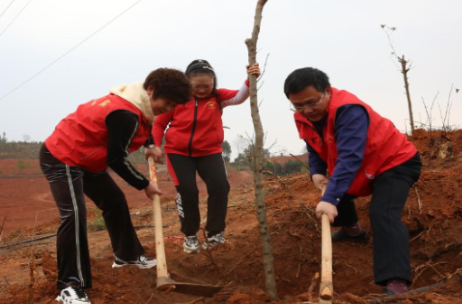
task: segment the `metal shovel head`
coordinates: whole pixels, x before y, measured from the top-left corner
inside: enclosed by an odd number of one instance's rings
[[[224,287],[220,286],[215,286],[202,284],[192,283],[177,282],[167,277],[158,277],[157,282],[157,290],[165,292],[174,292],[198,296],[211,297],[216,293],[220,291]]]

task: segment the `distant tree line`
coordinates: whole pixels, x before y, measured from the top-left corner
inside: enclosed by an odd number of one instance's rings
[[[44,142],[36,142],[30,141],[30,137],[28,135],[24,135],[24,141],[9,141],[4,131],[0,136],[0,159],[38,159],[40,149]],[[142,148],[137,151],[130,154],[129,156],[129,160],[134,163],[142,163],[146,162],[144,155],[144,148]]]
[[[4,131],[0,136],[0,159],[38,159],[38,154],[43,142],[33,142],[29,141],[31,138],[27,135],[24,136],[25,141],[8,141],[8,140],[6,135]]]
[[[307,171],[303,164],[296,160],[289,160],[282,165],[278,162],[274,162],[267,159],[264,165],[264,170],[268,174],[272,174],[280,176]]]
[[[26,135],[24,137],[24,141],[9,141],[4,131],[0,136],[0,159],[16,159],[21,160],[34,159],[38,159],[39,151],[43,143],[30,141],[30,137]],[[231,164],[230,161],[232,149],[229,143],[225,140],[222,145],[223,151],[223,157],[226,163],[230,163],[230,165],[230,166],[239,170],[248,170],[253,160],[253,147],[250,143],[241,154],[240,152]],[[264,164],[264,170],[267,174],[284,175],[305,171],[304,167],[298,160],[290,160],[283,164],[266,160]],[[137,151],[130,154],[128,158],[134,164],[142,163],[146,162],[144,155],[144,148],[142,148]],[[270,158],[270,153],[269,149],[264,149],[264,158]]]
[[[308,171],[299,160],[289,160],[283,164],[269,160],[265,160],[263,167],[263,171],[267,174],[272,174],[280,176],[291,174],[299,172],[303,172]],[[243,152],[238,154],[233,163],[230,163],[230,166],[238,170],[249,170],[252,165],[253,159],[253,152],[254,150],[252,142],[244,150]],[[268,148],[263,151],[265,159],[272,157]]]

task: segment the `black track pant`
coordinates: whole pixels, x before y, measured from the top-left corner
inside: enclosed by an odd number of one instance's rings
[[[167,155],[175,173],[179,183],[177,187],[179,194],[176,200],[181,223],[181,232],[188,236],[196,235],[200,226],[199,195],[196,179],[196,171],[205,183],[207,187],[208,194],[207,209],[207,223],[205,228],[208,233],[208,236],[212,236],[225,230],[225,221],[227,212],[228,194],[230,189],[225,166],[224,161],[221,154],[216,154],[200,157],[190,157],[182,155],[169,153]]]
[[[391,279],[397,278],[412,282],[410,272],[410,259],[409,236],[407,228],[401,220],[401,215],[411,186],[419,179],[422,165],[418,152],[414,157],[402,164],[384,172],[375,178],[372,184],[372,196],[369,213],[373,231],[373,241],[374,271],[375,283],[381,285],[386,285],[387,281]],[[353,197],[346,195],[338,205],[338,215],[334,222],[333,226],[349,226],[354,224],[358,221],[353,200]]]
[[[107,172],[91,173],[79,167],[71,167],[61,162],[50,153],[44,144],[40,152],[40,162],[41,168],[47,179],[60,214],[61,222],[57,235],[57,247],[58,277],[57,288],[61,290],[71,285],[86,288],[92,288],[90,261],[87,237],[85,195],[92,199],[98,208],[102,210],[102,214],[111,240],[114,254],[122,260],[134,260],[144,253],[131,221],[128,206],[124,194]]]

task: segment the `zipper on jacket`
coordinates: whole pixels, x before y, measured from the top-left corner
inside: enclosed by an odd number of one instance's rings
[[[192,143],[194,135],[197,122],[198,104],[199,100],[197,97],[195,100],[195,108],[193,124],[192,129],[191,136],[189,142],[189,155],[191,158],[192,154]]]

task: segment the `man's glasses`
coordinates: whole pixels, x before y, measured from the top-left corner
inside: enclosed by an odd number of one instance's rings
[[[306,109],[310,109],[321,103],[325,94],[325,92],[323,92],[319,100],[320,101],[313,102],[300,106],[293,106],[290,108],[294,111],[300,112]]]

